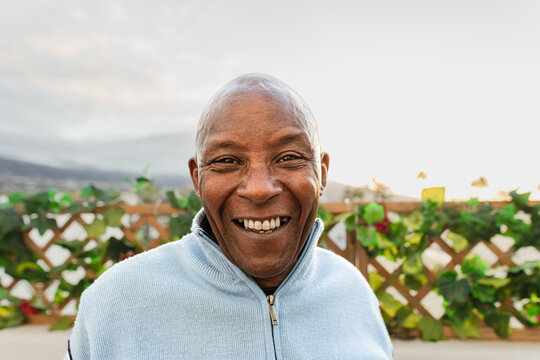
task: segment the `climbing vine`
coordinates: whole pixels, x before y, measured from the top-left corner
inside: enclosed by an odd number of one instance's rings
[[[382,205],[376,203],[360,204],[345,220],[346,229],[355,233],[358,241],[371,257],[383,256],[393,262],[402,262],[401,269],[402,276],[393,276],[389,286],[398,281],[410,290],[418,291],[428,282],[427,271],[422,259],[422,254],[432,242],[433,237],[440,236],[443,230],[455,253],[466,251],[482,240],[489,241],[497,234],[514,239],[512,253],[524,247],[540,248],[540,205],[530,206],[528,200],[529,195],[511,192],[512,201],[500,209],[496,209],[488,203],[481,203],[475,199],[470,200],[466,209],[460,211],[441,202],[428,198],[419,209],[407,214],[387,213]],[[391,333],[401,329],[420,331],[423,340],[444,340],[443,325],[450,326],[455,335],[461,338],[480,337],[479,327],[482,322],[493,329],[499,337],[507,337],[511,334],[510,319],[514,315],[524,326],[533,327],[539,325],[540,306],[540,262],[534,261],[519,265],[501,267],[498,274],[494,274],[483,259],[476,255],[468,254],[456,268],[444,270],[438,267],[430,271],[437,277],[433,289],[444,298],[444,314],[439,320],[427,315],[422,315],[409,305],[404,305],[382,287],[385,280],[377,271],[369,273],[369,281],[381,304],[383,317]],[[518,310],[512,307],[512,302],[520,302],[524,305]]]
[[[60,305],[71,299],[78,299],[82,293],[98,276],[115,263],[141,252],[148,241],[141,229],[141,242],[133,242],[122,236],[106,235],[108,229],[122,227],[125,213],[122,207],[123,200],[120,194],[89,185],[76,194],[69,194],[53,190],[28,195],[17,192],[9,193],[8,202],[0,204],[0,267],[6,275],[16,280],[25,280],[34,285],[46,284],[57,281],[52,304]],[[475,199],[470,200],[466,209],[458,209],[445,205],[438,196],[429,196],[418,209],[406,214],[387,212],[383,205],[377,203],[361,204],[351,213],[335,215],[319,208],[319,216],[329,225],[343,219],[347,229],[355,234],[357,240],[371,257],[382,256],[388,260],[402,263],[399,276],[393,276],[391,282],[399,282],[409,290],[418,291],[429,281],[427,269],[423,262],[422,254],[431,243],[432,238],[440,236],[443,231],[455,252],[467,251],[480,241],[489,241],[496,235],[511,237],[514,241],[512,251],[527,247],[540,248],[540,205],[529,205],[528,194],[513,193],[511,202],[499,209]],[[540,262],[528,262],[524,264],[502,267],[496,275],[479,256],[470,254],[457,266],[450,269],[437,268],[429,270],[436,278],[432,288],[444,298],[444,315],[439,319],[420,313],[410,305],[404,305],[386,290],[390,284],[377,272],[369,273],[369,282],[380,301],[383,317],[390,332],[410,335],[418,332],[423,340],[439,340],[444,338],[443,326],[449,326],[459,338],[479,337],[479,327],[482,323],[492,328],[499,337],[508,337],[512,331],[509,324],[511,316],[515,317],[526,326],[535,327],[539,325],[540,305]],[[84,239],[67,240],[61,239],[54,243],[70,252],[70,260],[59,266],[45,267],[36,253],[23,239],[24,232],[34,228],[42,235],[48,230],[58,231],[57,214],[79,214],[83,212],[94,213],[93,220],[84,226],[88,238],[107,237],[90,248]],[[135,193],[141,203],[168,202],[177,212],[170,214],[167,220],[169,232],[164,242],[177,240],[190,231],[192,220],[202,203],[193,192],[180,195],[170,191],[162,195],[152,182],[143,176],[134,182]],[[50,314],[50,309],[39,295],[26,300],[14,296],[3,285],[0,289],[0,329],[24,323],[28,317],[38,314]],[[65,280],[61,273],[83,269],[86,275],[74,284]],[[70,327],[74,317],[58,317],[53,329],[60,329]],[[518,301],[523,305],[518,309],[507,305]]]

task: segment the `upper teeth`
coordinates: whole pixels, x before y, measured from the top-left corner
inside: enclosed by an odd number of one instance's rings
[[[279,227],[281,222],[279,217],[275,217],[277,218],[268,219],[263,221],[258,220],[244,219],[240,219],[246,229],[253,229],[258,231],[261,230],[265,231],[269,230],[273,230]]]

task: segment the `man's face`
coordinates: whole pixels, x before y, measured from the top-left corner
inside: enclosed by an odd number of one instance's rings
[[[249,274],[263,287],[278,286],[295,264],[306,241],[316,216],[321,184],[325,185],[328,165],[328,154],[323,154],[319,160],[302,123],[293,117],[286,109],[281,100],[267,97],[246,97],[225,105],[209,120],[207,136],[199,153],[199,160],[191,159],[189,165],[194,186],[200,195],[211,227],[219,246],[230,261]]]

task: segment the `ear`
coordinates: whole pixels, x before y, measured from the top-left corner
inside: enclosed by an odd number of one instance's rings
[[[194,188],[194,189],[196,193],[199,197],[200,199],[199,186],[199,174],[198,170],[197,159],[194,157],[189,159],[188,164],[190,174]]]
[[[320,195],[322,195],[325,188],[326,188],[327,182],[327,178],[329,166],[329,157],[328,153],[324,152],[322,153],[321,154],[321,178]]]

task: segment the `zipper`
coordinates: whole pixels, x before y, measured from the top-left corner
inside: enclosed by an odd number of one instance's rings
[[[267,295],[267,300],[269,305],[269,309],[271,321],[271,326],[272,340],[274,352],[274,359],[277,360],[278,358],[276,346],[276,341],[274,331],[278,329],[274,327],[278,325],[278,322],[277,317],[275,311],[274,302],[275,298],[274,295]]]
[[[272,295],[267,295],[267,300],[269,304],[269,308],[271,320],[271,322],[273,326],[277,326],[278,324],[278,322],[277,317],[275,313],[274,302],[274,296]]]

